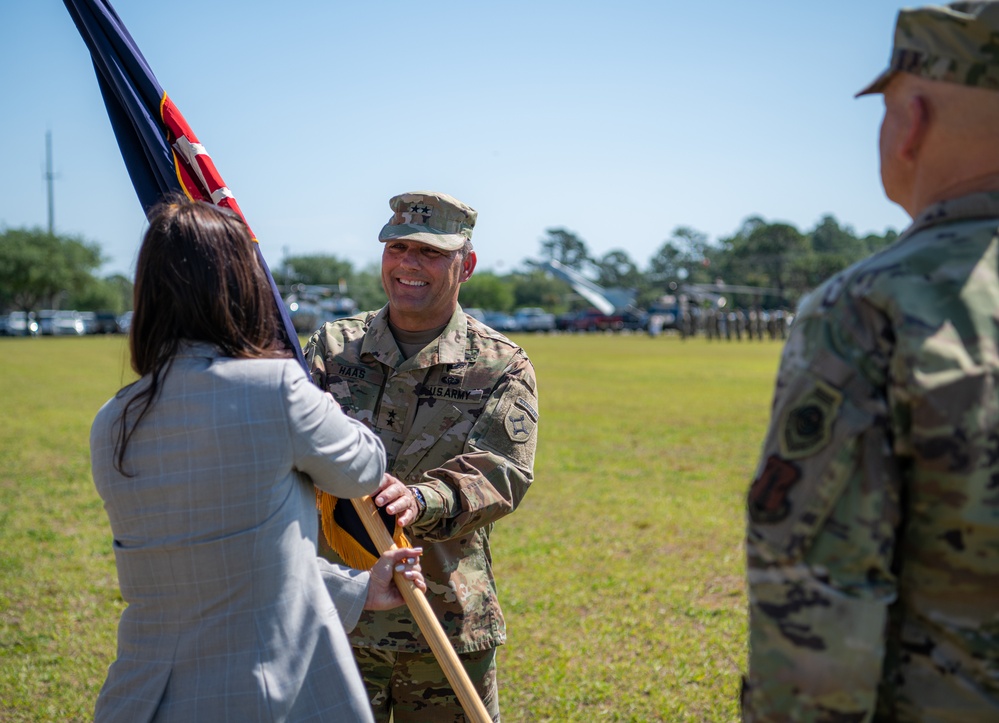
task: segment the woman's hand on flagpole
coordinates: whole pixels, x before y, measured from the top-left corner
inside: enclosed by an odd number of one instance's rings
[[[393,574],[398,572],[422,591],[426,592],[426,584],[419,562],[419,557],[422,553],[422,548],[397,548],[384,552],[371,570],[364,610],[387,610],[405,604],[404,598],[393,580]]]

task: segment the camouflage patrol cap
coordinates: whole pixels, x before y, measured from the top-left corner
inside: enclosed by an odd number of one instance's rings
[[[467,240],[471,239],[472,232],[478,213],[467,205],[448,195],[431,191],[417,191],[394,196],[389,202],[394,214],[378,235],[381,242],[399,239],[418,241],[446,251],[452,251],[462,248]]]
[[[995,90],[999,90],[999,1],[955,2],[945,6],[929,6],[900,10],[896,25],[893,51],[888,68],[856,96],[882,92],[896,72],[905,72],[929,79]]]

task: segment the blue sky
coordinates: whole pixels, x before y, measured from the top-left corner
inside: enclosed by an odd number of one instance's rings
[[[480,211],[474,238],[480,267],[504,273],[537,256],[546,228],[564,227],[578,234],[596,256],[623,248],[642,268],[676,226],[693,226],[713,239],[733,233],[751,214],[809,229],[826,213],[862,233],[904,228],[909,219],[880,190],[876,146],[883,105],[879,97],[853,98],[886,64],[899,3],[886,0],[676,2],[669,0],[463,2],[195,0],[118,0],[113,4],[162,84],[208,150],[258,236],[272,268],[287,254],[332,253],[363,268],[379,259],[378,229],[389,219],[388,197],[408,190],[435,189],[456,196]],[[46,226],[45,133],[53,137],[56,231],[99,243],[108,259],[102,271],[130,273],[145,223],[113,137],[86,49],[60,0],[7,0],[0,4],[0,135],[5,141],[0,173],[0,227]]]

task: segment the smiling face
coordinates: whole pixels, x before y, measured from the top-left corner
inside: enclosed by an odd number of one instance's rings
[[[395,239],[385,243],[382,259],[382,283],[389,300],[389,318],[396,327],[408,331],[425,331],[442,326],[449,321],[456,308],[460,285],[472,275],[477,260],[472,250],[463,259],[461,251],[446,252],[424,243],[405,239]]]

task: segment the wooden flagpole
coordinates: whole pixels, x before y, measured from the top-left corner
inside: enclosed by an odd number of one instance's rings
[[[396,584],[459,700],[470,723],[491,723],[492,720],[429,604],[423,592],[399,572],[394,571],[393,576]],[[380,553],[398,548],[380,517],[375,502],[368,496],[350,499],[371,540]]]

